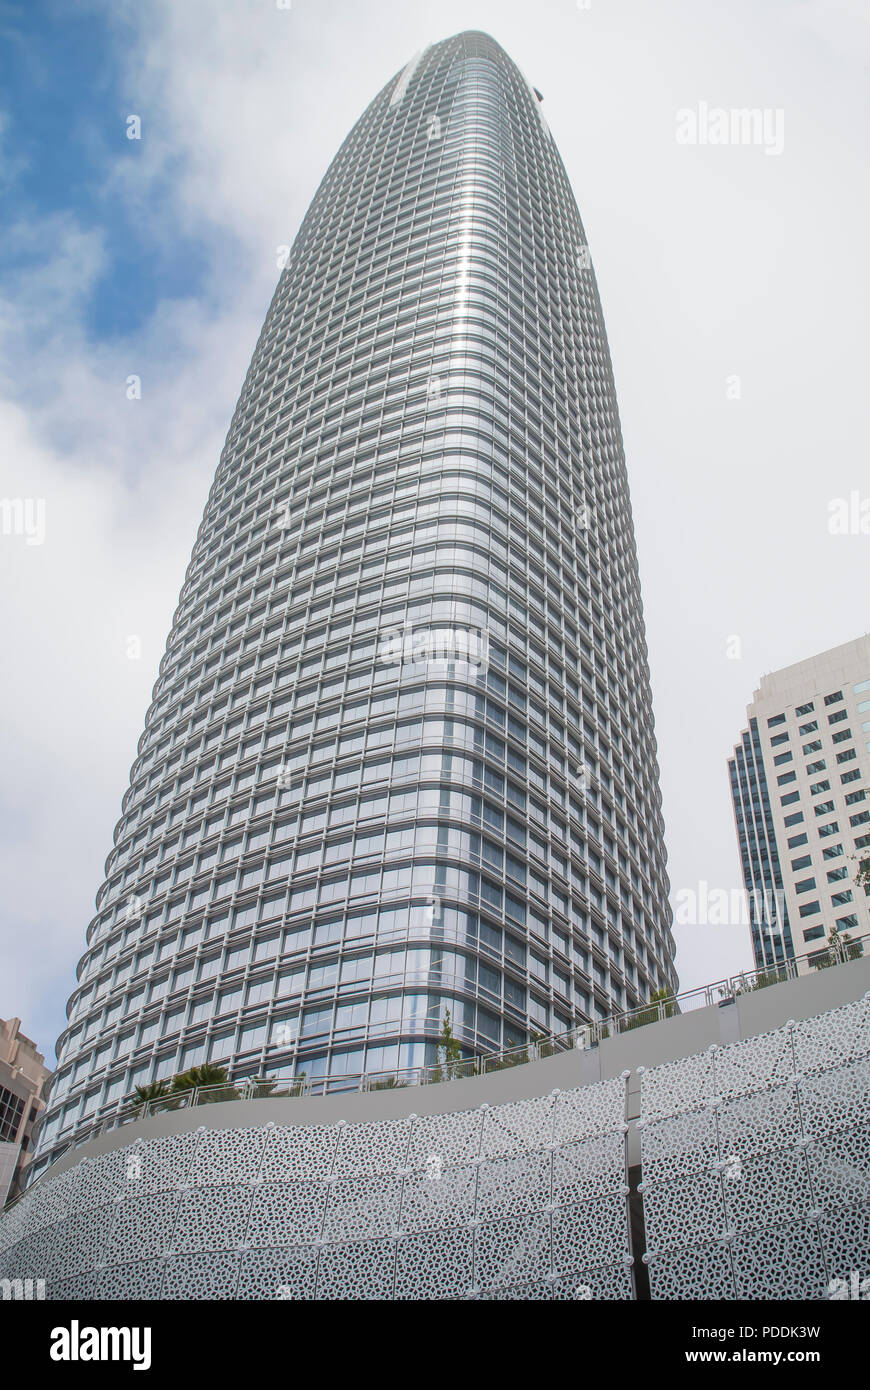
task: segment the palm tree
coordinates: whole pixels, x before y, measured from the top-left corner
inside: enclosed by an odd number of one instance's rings
[[[162,1081],[156,1081],[143,1086],[137,1085],[134,1092],[134,1099],[137,1109],[142,1108],[148,1103],[165,1098],[168,1093],[166,1083]]]
[[[223,1086],[227,1081],[227,1071],[223,1068],[206,1063],[200,1066],[191,1067],[188,1071],[176,1075],[172,1083],[172,1092],[179,1093],[206,1089],[205,1093],[198,1097],[199,1104],[225,1100],[238,1099],[238,1092],[231,1086]],[[223,1087],[219,1090],[212,1088]]]
[[[173,1091],[179,1091],[191,1089],[202,1086],[221,1084],[227,1080],[227,1074],[224,1068],[207,1063],[200,1066],[195,1066],[182,1073],[176,1075],[173,1080],[172,1087]]]

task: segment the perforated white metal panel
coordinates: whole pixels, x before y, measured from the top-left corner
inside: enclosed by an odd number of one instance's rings
[[[641,1075],[641,1146],[647,1250],[652,1296],[657,1299],[816,1299],[829,1297],[837,1282],[870,1276],[870,997],[753,1038],[647,1071]]]
[[[628,1235],[625,1154],[625,1079],[469,1111],[360,1124],[209,1129],[143,1141],[80,1163],[31,1191],[0,1223],[0,1277],[46,1278],[48,1298],[310,1299],[631,1298],[632,1289]]]

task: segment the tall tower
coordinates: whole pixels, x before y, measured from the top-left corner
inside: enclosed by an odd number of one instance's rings
[[[744,883],[749,896],[753,951],[757,969],[779,966],[799,956],[810,969],[817,947],[827,961],[831,931],[841,940],[870,934],[870,906],[867,893],[856,881],[858,863],[870,853],[870,636],[866,635],[764,677],[747,712],[748,725],[728,765]]]
[[[489,1052],[640,1002],[675,979],[648,669],[626,472],[603,318],[580,217],[536,93],[492,38],[470,31],[425,49],[377,94],[336,155],[298,232],[254,352],[192,554],[81,962],[38,1158],[40,1166],[142,1084],[209,1061],[238,1076],[300,1074],[347,1086],[357,1074],[430,1063],[446,1011],[465,1054]]]

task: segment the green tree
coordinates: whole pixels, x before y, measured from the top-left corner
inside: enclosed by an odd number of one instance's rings
[[[827,940],[827,952],[821,952],[810,961],[811,965],[817,969],[825,968],[847,962],[862,956],[864,951],[863,942],[859,940],[854,940],[848,932],[841,932],[834,926],[830,931]]]
[[[660,988],[651,995],[650,1003],[656,1005],[658,1014],[666,1018],[672,1017],[676,1011],[676,1004],[673,998],[665,988]]]
[[[225,1069],[211,1064],[205,1064],[191,1068],[175,1076],[172,1083],[172,1092],[177,1094],[208,1088],[198,1099],[199,1103],[213,1103],[219,1101],[238,1099],[238,1091],[230,1085],[224,1085],[227,1081],[227,1073]]]
[[[137,1109],[143,1108],[147,1104],[153,1101],[164,1099],[168,1094],[168,1089],[165,1082],[159,1082],[155,1081],[144,1086],[139,1085],[135,1087],[133,1099]]]
[[[436,1065],[431,1079],[436,1082],[450,1079],[460,1074],[460,1066],[462,1059],[461,1046],[452,1031],[450,1010],[446,1010],[444,1017],[438,1045],[436,1047]]]

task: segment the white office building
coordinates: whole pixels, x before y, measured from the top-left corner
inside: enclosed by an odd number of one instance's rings
[[[764,676],[747,711],[747,726],[728,764],[745,886],[750,896],[754,954],[759,970],[826,947],[832,931],[852,939],[870,932],[870,906],[865,890],[856,883],[861,859],[870,853],[870,634]]]

